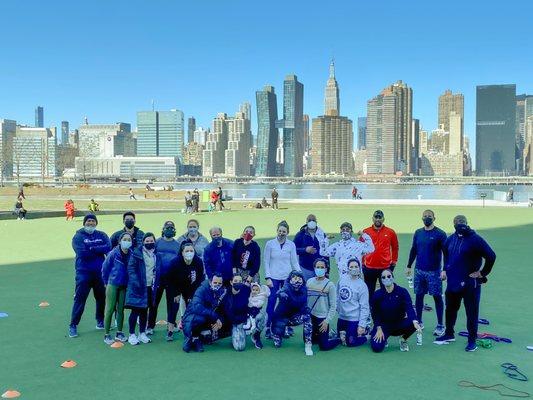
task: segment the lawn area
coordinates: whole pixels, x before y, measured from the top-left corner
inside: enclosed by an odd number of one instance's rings
[[[103,344],[103,333],[94,329],[94,300],[90,297],[79,329],[80,336],[75,339],[66,338],[74,287],[73,252],[70,245],[73,234],[81,225],[81,217],[70,223],[59,217],[22,221],[0,221],[0,312],[8,313],[10,317],[0,319],[0,394],[12,387],[21,392],[24,399],[135,399],[144,398],[167,399],[221,399],[240,398],[269,399],[394,398],[425,399],[496,399],[498,394],[457,386],[458,381],[467,380],[483,385],[502,383],[515,389],[533,393],[533,384],[507,379],[499,365],[505,362],[513,362],[527,375],[533,377],[533,352],[526,350],[525,345],[533,345],[533,293],[530,282],[533,235],[533,209],[517,208],[434,207],[437,225],[451,233],[453,215],[465,212],[471,226],[492,245],[498,257],[488,284],[483,288],[480,317],[490,320],[491,325],[480,329],[514,339],[512,344],[497,343],[492,349],[480,349],[474,353],[464,353],[465,338],[447,346],[433,346],[431,333],[435,324],[434,312],[425,312],[424,346],[418,348],[412,336],[410,353],[400,353],[396,339],[392,338],[383,354],[373,354],[368,346],[352,349],[338,348],[330,352],[320,352],[315,345],[315,357],[304,356],[300,328],[294,337],[285,341],[282,349],[276,349],[266,340],[264,350],[255,350],[250,342],[245,352],[238,353],[233,350],[229,338],[207,347],[204,354],[186,354],[181,351],[182,334],[172,343],[165,342],[163,328],[159,326],[151,344],[113,349]],[[374,207],[366,205],[311,205],[307,204],[280,210],[241,210],[197,215],[204,235],[212,225],[222,225],[226,237],[233,239],[239,236],[244,225],[254,225],[260,245],[274,236],[277,222],[286,219],[294,236],[310,211],[317,215],[319,226],[329,233],[337,233],[340,222],[351,221],[355,231],[369,226]],[[407,286],[404,274],[413,231],[420,226],[423,208],[416,206],[384,206],[386,224],[398,232],[400,243],[400,257],[397,269],[397,284]],[[137,225],[146,231],[160,232],[163,221],[172,220],[183,229],[189,216],[171,211],[166,213],[137,215]],[[98,228],[110,234],[121,227],[121,215],[100,216]],[[74,359],[79,365],[73,369],[63,369],[58,366],[66,359]],[[464,312],[461,308],[456,330],[465,329]],[[50,302],[49,308],[38,308],[40,301]],[[160,318],[166,311],[163,303],[160,307]],[[433,307],[433,301],[428,297],[426,302]]]

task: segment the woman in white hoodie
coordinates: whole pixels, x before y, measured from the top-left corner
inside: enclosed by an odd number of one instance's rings
[[[343,345],[350,347],[360,346],[368,340],[365,335],[370,313],[368,288],[361,276],[361,268],[360,261],[356,258],[348,260],[347,267],[348,274],[341,275],[337,288],[337,308],[338,314],[337,331]]]
[[[291,271],[296,271],[301,272],[295,245],[294,242],[287,238],[289,231],[289,224],[285,221],[281,221],[277,226],[277,237],[267,242],[264,249],[265,284],[270,288],[270,295],[268,299],[267,310],[268,318],[266,336],[270,340],[271,334],[270,326],[277,297],[277,292],[282,288],[285,281],[288,277]]]

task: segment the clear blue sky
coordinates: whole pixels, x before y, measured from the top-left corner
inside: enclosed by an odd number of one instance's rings
[[[149,109],[153,98],[157,109],[180,108],[187,116],[195,116],[199,125],[207,127],[217,112],[234,113],[242,100],[253,104],[253,131],[256,131],[255,91],[267,83],[275,86],[281,107],[282,82],[286,74],[295,73],[305,86],[304,111],[312,117],[322,114],[324,89],[331,55],[335,57],[341,93],[341,114],[354,119],[366,115],[366,102],[388,84],[401,79],[414,89],[414,117],[420,119],[424,128],[431,130],[436,127],[438,95],[448,88],[465,94],[465,130],[472,138],[475,134],[475,86],[482,84],[517,83],[517,93],[533,93],[533,0],[497,1],[318,1],[172,0],[14,1],[0,1],[0,118],[13,118],[22,123],[33,124],[35,105],[45,106],[45,125],[59,126],[61,120],[69,120],[73,129],[87,116],[92,123],[130,122],[136,125],[136,111]]]

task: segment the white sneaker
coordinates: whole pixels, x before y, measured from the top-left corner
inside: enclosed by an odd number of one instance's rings
[[[134,346],[139,344],[139,340],[135,334],[130,334],[129,339],[128,337],[128,342],[129,344]]]
[[[346,346],[346,331],[339,331],[339,337],[343,346]]]
[[[423,345],[423,338],[422,331],[417,331],[416,336],[416,345],[421,346]]]
[[[433,333],[433,335],[438,337],[444,335],[445,331],[445,326],[443,325],[437,325]]]
[[[140,333],[139,338],[140,342],[146,344],[151,342],[151,339],[143,332],[144,333]]]
[[[310,343],[306,343],[305,346],[305,352],[306,356],[313,356],[312,344]]]
[[[408,352],[409,350],[409,345],[407,341],[402,337],[400,337],[399,342],[400,347],[400,351],[404,352]]]
[[[154,329],[148,328],[146,330],[146,335],[149,335],[147,336],[153,335],[154,331],[152,330]]]

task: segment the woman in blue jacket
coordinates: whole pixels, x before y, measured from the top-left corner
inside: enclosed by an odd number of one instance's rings
[[[132,309],[129,318],[129,334],[128,342],[132,345],[136,345],[140,342],[145,343],[151,343],[150,339],[146,334],[148,307],[153,306],[154,293],[152,288],[156,271],[160,265],[159,258],[155,252],[155,237],[153,233],[147,232],[144,236],[142,242],[143,246],[134,250],[128,264],[128,284],[126,292],[126,308]],[[136,335],[136,325],[138,319],[139,321],[139,336]]]
[[[410,295],[406,289],[395,284],[393,274],[390,269],[384,269],[381,274],[381,280],[383,287],[376,291],[372,297],[371,304],[371,312],[374,323],[374,327],[371,333],[371,347],[374,352],[382,352],[387,344],[387,340],[389,336],[399,336],[400,351],[409,351],[407,339],[416,331],[421,332],[421,328],[417,320]]]
[[[124,307],[127,283],[128,283],[128,272],[127,267],[131,253],[132,241],[131,233],[123,232],[118,239],[118,245],[107,255],[102,267],[102,277],[106,290],[106,301],[104,323],[105,334],[104,338],[104,342],[109,345],[114,342],[110,334],[110,329],[112,316],[116,309],[117,332],[114,340],[125,342],[126,338],[123,332],[124,312]]]

